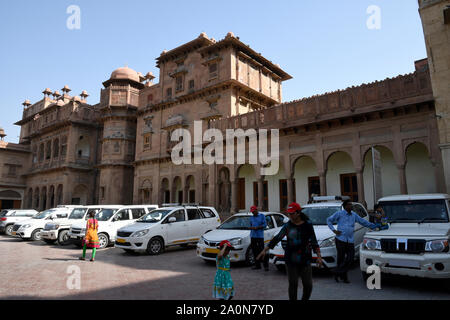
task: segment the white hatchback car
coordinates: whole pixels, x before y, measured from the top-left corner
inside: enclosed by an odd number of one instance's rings
[[[163,207],[152,211],[136,221],[135,223],[122,228],[118,230],[115,246],[128,252],[133,251],[145,251],[152,255],[161,253],[167,246],[180,245],[184,246],[189,244],[198,242],[202,234],[216,228],[220,223],[220,218],[217,212],[213,207],[195,206],[185,206]]]
[[[61,222],[66,221],[73,208],[61,207],[50,209],[40,212],[34,216],[30,219],[15,223],[12,229],[11,234],[13,236],[20,237],[23,239],[30,239],[34,241],[41,240],[40,233],[45,226],[47,222]]]
[[[10,236],[13,228],[14,224],[21,221],[30,219],[39,212],[33,209],[7,209],[0,212],[0,233],[4,233]]]
[[[234,262],[243,261],[250,265],[254,264],[255,258],[251,249],[250,226],[250,219],[253,213],[246,213],[239,213],[235,214],[228,219],[216,229],[203,235],[197,245],[197,256],[207,261],[215,261],[218,251],[218,246],[221,241],[228,240],[236,248],[230,252],[230,261]],[[264,234],[264,242],[267,243],[279,232],[284,223],[288,222],[288,218],[283,214],[274,212],[259,212],[265,215],[267,224]]]
[[[105,248],[116,241],[117,230],[125,226],[134,222],[138,219],[152,210],[159,207],[156,205],[137,205],[123,206],[105,205],[103,209],[96,214],[95,217],[98,221],[98,235],[100,248]],[[85,220],[72,224],[69,233],[70,237],[74,240],[76,245],[82,246],[82,239],[84,238],[86,231],[86,222]]]
[[[335,243],[335,235],[329,228],[327,224],[327,218],[336,212],[342,210],[342,201],[331,196],[329,197],[317,197],[325,200],[321,202],[309,204],[302,206],[304,212],[310,219],[313,225],[317,240],[319,244],[324,266],[329,269],[337,267],[337,253]],[[269,250],[269,262],[273,263],[280,270],[284,270],[284,251],[283,246],[287,242],[285,237],[281,242],[276,245],[273,250]],[[355,246],[355,254],[358,255],[359,249],[363,242],[364,235],[368,229],[356,223],[354,236]],[[365,220],[370,219],[366,210],[360,203],[353,203],[353,208],[352,210]],[[312,253],[313,260],[317,258],[316,254]],[[316,266],[316,264],[312,262],[312,266]]]

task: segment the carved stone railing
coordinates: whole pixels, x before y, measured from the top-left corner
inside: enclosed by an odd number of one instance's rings
[[[337,114],[343,111],[354,113],[358,113],[358,109],[389,103],[394,104],[396,101],[419,96],[424,96],[432,94],[431,82],[429,72],[426,70],[396,77],[359,86],[324,94],[285,103],[268,108],[231,117],[211,121],[210,127],[224,131],[226,129],[271,127],[276,128],[289,125],[289,123],[303,119],[316,119],[329,114]]]

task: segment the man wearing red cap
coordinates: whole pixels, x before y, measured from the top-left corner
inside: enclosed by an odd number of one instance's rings
[[[261,269],[261,261],[256,258],[264,248],[264,230],[267,225],[266,219],[264,215],[259,213],[256,206],[252,206],[249,211],[254,215],[250,218],[251,226],[250,228],[251,232],[250,236],[251,238],[251,246],[255,259],[255,264],[252,269]],[[268,260],[268,255],[263,261],[265,271],[269,271]]]
[[[290,221],[283,225],[279,233],[270,241],[268,245],[257,258],[261,258],[262,256],[266,256],[266,252],[271,249],[286,236],[287,240],[285,251],[285,260],[288,277],[289,286],[288,291],[290,300],[297,300],[298,277],[301,277],[303,286],[303,293],[302,300],[309,300],[313,287],[311,262],[312,260],[312,250],[316,251],[318,267],[322,265],[322,260],[318,243],[315,234],[313,226],[306,214],[302,212],[301,206],[297,203],[291,203],[288,207],[287,211]]]

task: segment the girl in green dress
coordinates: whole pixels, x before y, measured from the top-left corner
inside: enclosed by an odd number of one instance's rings
[[[234,285],[230,273],[230,262],[229,253],[231,249],[234,249],[228,240],[223,240],[219,245],[219,249],[220,251],[217,256],[216,261],[217,270],[214,281],[213,297],[222,300],[231,300],[234,295]]]

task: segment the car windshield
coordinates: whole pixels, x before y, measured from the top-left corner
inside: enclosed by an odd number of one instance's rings
[[[34,219],[44,219],[53,213],[56,213],[56,210],[52,209],[48,209],[50,210],[47,210],[40,212],[31,218]]]
[[[251,225],[250,218],[250,216],[233,216],[228,219],[221,225],[216,229],[224,229],[229,230],[227,229],[236,230],[248,230]]]
[[[435,199],[437,200],[416,200],[394,201],[381,202],[381,205],[389,222],[403,222],[407,223],[410,222],[414,223],[421,222],[448,222],[449,218],[446,205],[445,200]]]
[[[172,211],[170,210],[160,210],[156,209],[146,214],[137,220],[136,221],[136,222],[151,223],[155,223],[160,221]]]
[[[102,209],[102,210],[98,212],[95,216],[95,220],[96,219],[99,221],[107,221],[116,213],[118,209]]]
[[[69,217],[69,219],[81,219],[83,218],[85,213],[87,209],[85,208],[74,208]]]
[[[303,212],[308,216],[310,220],[313,225],[327,225],[327,218],[334,214],[336,212],[341,210],[341,206],[325,206],[327,207],[322,206],[318,207],[307,207],[303,208]]]

